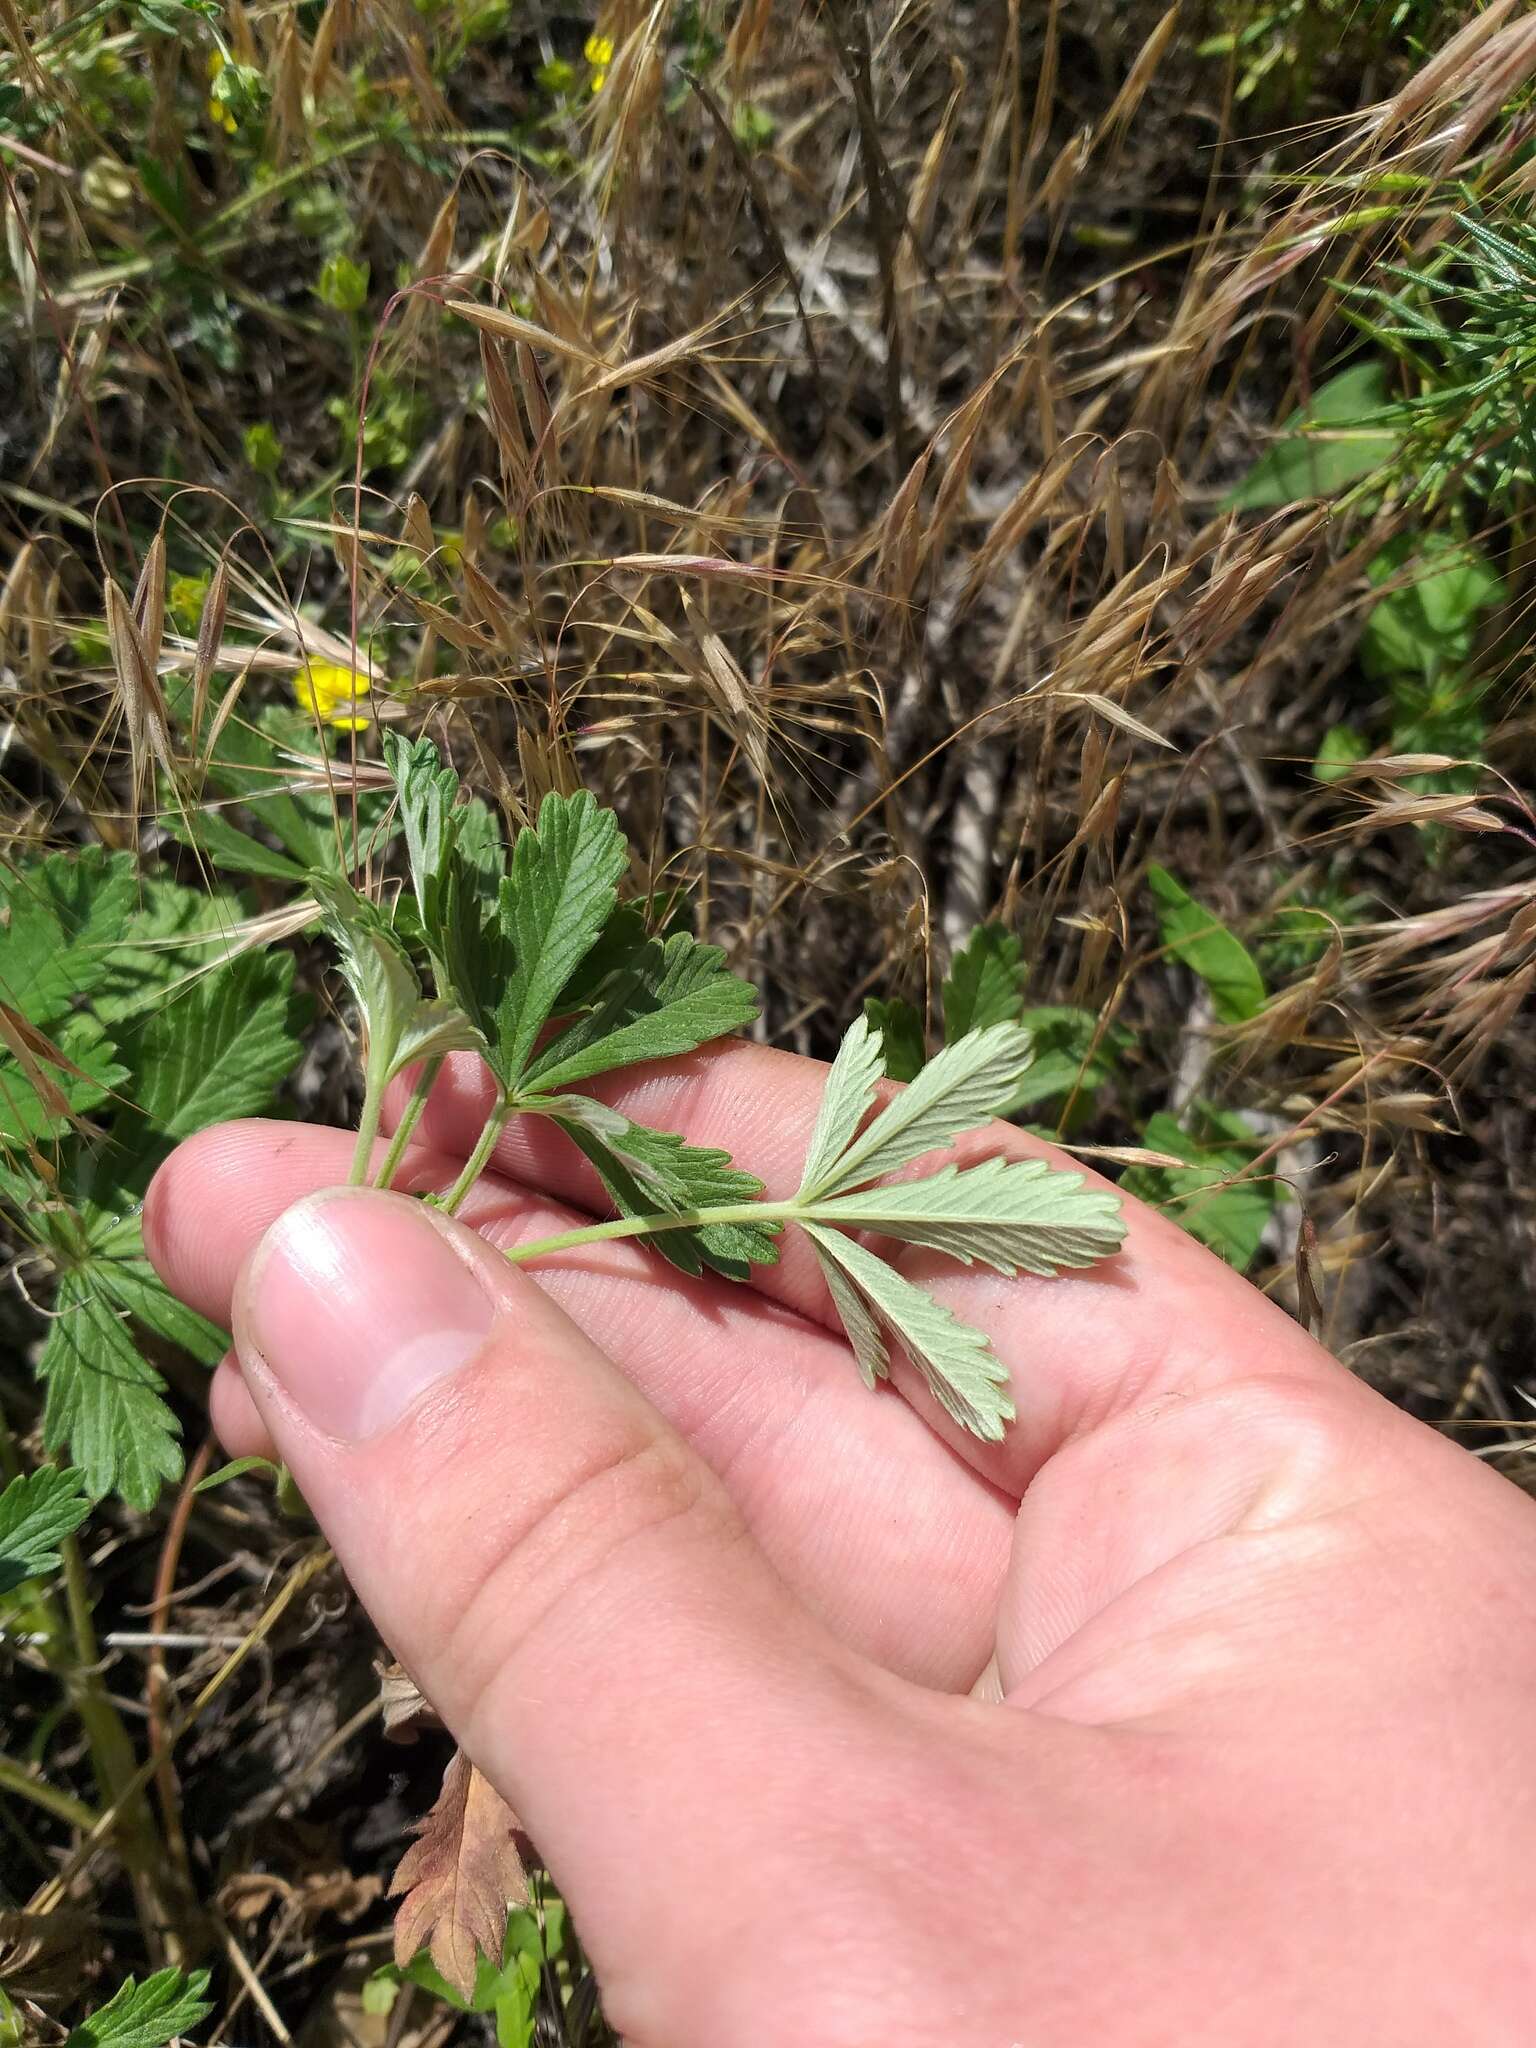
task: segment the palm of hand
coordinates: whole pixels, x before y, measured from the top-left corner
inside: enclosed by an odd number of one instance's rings
[[[836,1873],[813,1963],[786,1986],[781,1955],[735,1928],[730,1973],[700,1965],[721,1943],[718,1923],[680,1924],[662,1965],[652,1921],[635,1951],[613,1872],[592,1870],[584,1912],[615,1926],[605,1963],[610,2002],[636,2040],[732,2041],[989,2039],[1253,2042],[1321,2038],[1512,2040],[1520,1959],[1473,1901],[1531,1893],[1530,1803],[1497,1769],[1518,1763],[1536,1696],[1536,1515],[1515,1491],[1363,1390],[1278,1311],[1163,1220],[1140,1212],[1115,1268],[1040,1284],[928,1265],[927,1282],[992,1340],[1014,1373],[1020,1420],[1002,1446],[980,1446],[951,1428],[908,1378],[898,1399],[862,1389],[806,1249],[793,1239],[754,1289],[680,1279],[633,1245],[596,1246],[539,1272],[542,1285],[716,1472],[822,1647],[815,1709],[797,1691],[783,1755],[761,1753],[717,1891],[740,1918],[743,1863],[765,1912],[810,1869]],[[235,1126],[193,1142],[158,1186],[146,1230],[157,1262],[194,1306],[225,1320],[242,1259],[293,1200],[343,1177],[349,1138],[303,1127]],[[786,1056],[744,1048],[687,1061],[613,1092],[640,1119],[728,1148],[781,1195],[796,1182],[823,1070]],[[566,1228],[592,1188],[561,1140],[514,1128],[463,1214],[496,1245]],[[467,1061],[439,1089],[399,1186],[447,1183],[484,1119],[483,1082]],[[215,1420],[232,1452],[262,1448],[267,1431],[233,1365],[216,1385]],[[470,1741],[499,1696],[476,1681],[448,1719]],[[776,1673],[751,1675],[758,1743],[771,1750]],[[1444,1901],[1412,1873],[1458,1872],[1453,1945]],[[973,1149],[1036,1150],[1018,1132],[990,1132]],[[1499,1560],[1499,1586],[1475,1590],[1488,1557]]]

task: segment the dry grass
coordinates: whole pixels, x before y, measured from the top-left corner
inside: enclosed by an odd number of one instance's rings
[[[1325,788],[1310,773],[1322,734],[1362,692],[1352,665],[1371,557],[1408,516],[1306,505],[1236,520],[1222,497],[1343,342],[1337,287],[1443,232],[1442,182],[1529,179],[1510,108],[1536,70],[1536,26],[1499,0],[1417,69],[1378,51],[1364,111],[1354,63],[1325,67],[1304,127],[1263,136],[1178,11],[1059,0],[1043,11],[987,4],[722,8],[719,47],[681,49],[682,11],[618,0],[601,19],[618,50],[599,93],[576,92],[530,151],[538,63],[578,55],[585,25],[535,7],[449,68],[432,18],[370,0],[243,9],[230,0],[229,43],[269,84],[275,176],[258,190],[240,144],[198,136],[195,249],[158,221],[152,195],[103,206],[119,137],[68,98],[44,148],[1,156],[16,276],[2,310],[15,395],[0,426],[6,847],[93,838],[170,859],[144,802],[156,768],[195,809],[199,786],[160,694],[173,675],[264,702],[308,653],[372,667],[382,715],[429,728],[514,821],[548,789],[587,784],[619,809],[655,883],[686,883],[704,927],[765,990],[768,1037],[822,1053],[868,992],[930,999],[949,951],[980,918],[1006,919],[1033,962],[1032,999],[1087,1007],[1137,1035],[1076,1141],[1134,1148],[1150,1115],[1202,1094],[1251,1118],[1288,1187],[1253,1277],[1294,1304],[1298,1251],[1314,1244],[1323,1333],[1363,1374],[1490,1451],[1523,1439],[1528,1410],[1532,1036],[1523,1008],[1536,968],[1530,721],[1518,685],[1531,566],[1519,516],[1495,532],[1511,594],[1496,637],[1502,711],[1475,794],[1425,794],[1426,761],[1380,755]],[[373,1746],[335,1737],[371,1696],[366,1633],[311,1591],[181,1746],[179,1825],[223,1906],[234,2040],[348,1996],[379,1920],[376,1880],[408,1814]],[[290,1535],[253,1500],[213,1495],[178,1530],[177,1626],[211,1641],[174,1659],[170,1696],[185,1707],[291,1566]],[[1144,872],[1157,859],[1257,946],[1288,903],[1363,899],[1309,960],[1265,954],[1278,1000],[1238,1032],[1219,1026],[1161,942]],[[130,49],[151,95],[140,118],[174,156],[202,43]],[[327,209],[380,281],[357,325],[317,300],[315,221]],[[404,422],[399,461],[364,463],[325,410],[354,389]],[[139,1599],[166,1532],[124,1520],[102,1569],[112,1599]],[[298,1098],[308,1114],[346,1114],[344,1064],[324,1026]],[[200,633],[159,595],[167,566],[224,579]],[[241,430],[269,422],[285,448],[275,485],[244,459]],[[743,145],[743,106],[773,117],[766,146]],[[123,1650],[113,1684],[140,1692],[143,1658]],[[213,294],[239,347],[219,362]],[[251,905],[281,929],[280,891]],[[66,9],[29,15],[32,41]]]

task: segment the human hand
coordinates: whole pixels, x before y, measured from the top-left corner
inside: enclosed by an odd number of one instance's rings
[[[389,1645],[527,1826],[576,1914],[613,2025],[638,2048],[1030,2043],[1030,2048],[1527,2041],[1536,1973],[1536,1799],[1526,1761],[1536,1720],[1536,1508],[1513,1487],[1355,1382],[1279,1310],[1168,1222],[1132,1203],[1123,1255],[1085,1273],[1011,1282],[909,1252],[896,1260],[988,1335],[1013,1374],[1019,1420],[997,1446],[955,1431],[898,1361],[896,1391],[865,1391],[802,1242],[745,1286],[685,1279],[630,1243],[603,1244],[521,1271],[488,1249],[566,1229],[602,1204],[582,1162],[531,1127],[512,1126],[457,1224],[401,1197],[343,1190],[351,1133],[253,1122],[204,1132],[162,1168],[145,1209],[145,1243],[170,1288],[237,1335],[214,1386],[214,1421],[233,1454],[276,1445]],[[604,1092],[634,1116],[729,1150],[779,1197],[795,1186],[826,1069],[790,1055],[740,1045],[635,1074]],[[451,1182],[490,1105],[474,1061],[451,1060],[396,1184],[417,1191]],[[1010,1126],[963,1140],[964,1155],[1043,1149]]]

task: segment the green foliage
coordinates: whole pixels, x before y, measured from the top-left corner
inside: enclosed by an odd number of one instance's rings
[[[923,1017],[914,1005],[901,998],[886,999],[866,998],[863,1015],[870,1026],[881,1034],[887,1078],[906,1084],[914,1079],[927,1059]]]
[[[957,959],[946,996],[956,1035],[877,1116],[869,1117],[885,1067],[881,1034],[859,1018],[832,1068],[799,1190],[788,1203],[761,1203],[762,1184],[717,1151],[644,1127],[575,1087],[627,1065],[685,1054],[748,1023],[757,1012],[754,991],[726,968],[722,954],[681,931],[653,935],[640,908],[618,900],[629,854],[616,820],[587,794],[547,796],[499,877],[500,844],[464,831],[471,811],[457,802],[457,781],[428,742],[385,742],[411,874],[410,936],[426,957],[438,994],[425,997],[406,945],[348,885],[317,878],[314,886],[368,1031],[366,1091],[355,1177],[366,1170],[382,1086],[411,1057],[430,1057],[449,1041],[404,1050],[415,1020],[437,1007],[470,1024],[502,1096],[447,1205],[457,1206],[488,1158],[497,1131],[513,1112],[546,1116],[590,1161],[618,1213],[615,1220],[510,1252],[519,1262],[595,1238],[647,1234],[685,1272],[710,1268],[738,1280],[777,1255],[774,1238],[787,1221],[807,1229],[866,1378],[886,1373],[885,1332],[898,1338],[947,1413],[980,1436],[997,1437],[1012,1410],[1004,1370],[985,1339],[843,1232],[867,1228],[1012,1273],[1085,1265],[1116,1250],[1123,1231],[1115,1195],[1033,1160],[944,1169],[889,1190],[871,1186],[987,1122],[1018,1094],[1031,1060],[1031,1040],[1014,1015],[1022,1006],[1018,944],[996,928],[983,929]]]
[[[867,1383],[888,1375],[887,1331],[901,1343],[939,1405],[961,1426],[986,1440],[997,1440],[1014,1411],[1005,1371],[985,1337],[842,1231],[869,1228],[968,1262],[978,1260],[1010,1275],[1022,1270],[1043,1274],[1089,1264],[1116,1251],[1125,1231],[1116,1195],[1038,1161],[990,1159],[965,1170],[949,1164],[929,1175],[882,1188],[869,1185],[991,1120],[1016,1093],[1032,1056],[1029,1038],[1017,1023],[998,1022],[958,1038],[924,1067],[912,1084],[867,1123],[884,1066],[879,1036],[862,1017],[849,1030],[829,1075],[798,1192],[787,1212],[805,1228]]]
[[[166,1293],[143,1256],[136,1207],[148,1177],[171,1144],[205,1124],[263,1108],[301,1053],[291,957],[279,954],[224,959],[233,906],[162,878],[140,883],[131,855],[87,849],[27,863],[5,880],[6,923],[0,930],[0,998],[10,1007],[7,1052],[0,1065],[0,1199],[59,1272],[56,1299],[36,1371],[46,1390],[42,1438],[49,1451],[69,1450],[92,1496],[114,1492],[143,1509],[182,1468],[179,1433],[159,1372],[143,1354],[137,1332],[145,1332],[211,1365],[224,1349],[223,1335]],[[81,1125],[87,1109],[99,1129]]]
[[[64,2048],[160,2048],[199,2023],[213,2008],[205,1995],[210,1977],[207,1969],[186,1973],[176,1969],[163,1969],[138,1982],[130,1976],[110,1999],[70,2033]]]
[[[1227,498],[1229,508],[1241,510],[1267,509],[1305,498],[1331,496],[1381,471],[1395,457],[1401,430],[1390,421],[1385,367],[1378,359],[1368,359],[1335,375],[1316,390],[1310,402],[1293,413],[1280,428],[1278,438]]]
[[[547,1973],[558,1973],[565,1965],[569,1935],[568,1919],[562,1901],[551,1898],[540,1914],[523,1907],[510,1913],[500,1963],[480,1957],[472,1994],[467,2000],[448,1984],[424,1950],[403,1968],[390,1964],[375,1972],[364,1988],[364,2010],[381,2017],[390,2011],[403,1983],[423,1989],[458,2011],[490,2016],[499,2048],[533,2048],[538,1987]]]
[[[1536,229],[1517,202],[1483,203],[1466,187],[1457,187],[1444,227],[1412,265],[1388,262],[1377,266],[1389,285],[1340,283],[1346,312],[1359,328],[1404,364],[1410,390],[1395,410],[1399,438],[1391,481],[1404,500],[1426,505],[1472,497],[1495,509],[1511,509],[1536,476],[1536,428],[1528,398],[1536,366]]]
[[[84,1521],[92,1503],[83,1488],[83,1475],[78,1469],[45,1466],[30,1474],[18,1475],[0,1491],[0,1596],[8,1593],[27,1580],[55,1571],[61,1562],[56,1546]]]
[[[1168,1168],[1135,1167],[1127,1171],[1121,1184],[1126,1192],[1168,1212],[1184,1229],[1242,1272],[1251,1264],[1280,1195],[1278,1183],[1260,1173],[1238,1180],[1265,1147],[1242,1116],[1202,1103],[1196,1105],[1192,1129],[1186,1129],[1166,1113],[1152,1117],[1142,1139],[1147,1148],[1189,1161],[1188,1167]]]
[[[1023,1006],[1024,967],[1021,944],[1015,935],[999,924],[977,926],[964,946],[957,952],[942,988],[945,1044],[953,1044],[970,1032],[1005,1022],[1018,1022]]]
[[[736,139],[750,155],[768,148],[777,132],[777,120],[769,110],[752,102],[742,101],[734,109],[731,121],[732,131]]]
[[[1194,973],[1207,986],[1217,1015],[1224,1023],[1237,1024],[1256,1016],[1268,997],[1261,971],[1249,951],[1214,914],[1200,904],[1168,870],[1154,863],[1148,867],[1148,885],[1157,903],[1161,941],[1166,950]]]
[[[283,449],[281,441],[274,427],[267,421],[257,421],[246,427],[242,435],[242,449],[247,464],[259,475],[269,478],[275,477],[282,461]]]
[[[1343,780],[1355,764],[1368,756],[1371,750],[1369,740],[1352,725],[1336,724],[1325,731],[1313,765],[1313,772],[1319,782],[1330,784]]]
[[[1020,1078],[1017,1094],[998,1113],[1008,1116],[1060,1100],[1074,1121],[1115,1073],[1119,1057],[1135,1042],[1124,1028],[1104,1025],[1092,1012],[1069,1006],[1027,1006],[1028,967],[1016,936],[997,923],[977,926],[955,956],[941,991],[944,1042],[952,1045],[968,1033],[1001,1022],[1021,1023],[1030,1033],[1035,1056]],[[928,1059],[922,1020],[915,1006],[901,999],[869,999],[864,1006],[865,1021],[881,1035],[887,1079],[905,1083],[914,1080]]]
[[[1505,586],[1484,553],[1473,543],[1435,533],[1401,538],[1375,556],[1369,571],[1372,582],[1387,589],[1369,611],[1359,648],[1362,665],[1373,678],[1418,677],[1430,683],[1469,662],[1481,614],[1504,601]]]
[[[367,303],[371,267],[365,262],[359,262],[344,254],[338,253],[327,258],[321,267],[315,287],[316,297],[331,310],[348,315],[360,312]]]

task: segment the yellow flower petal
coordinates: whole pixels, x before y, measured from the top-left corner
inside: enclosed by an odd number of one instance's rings
[[[357,701],[371,692],[371,677],[340,664],[311,659],[294,674],[294,691],[298,706],[322,721],[342,730],[358,731],[366,728],[372,721],[357,710]]]

